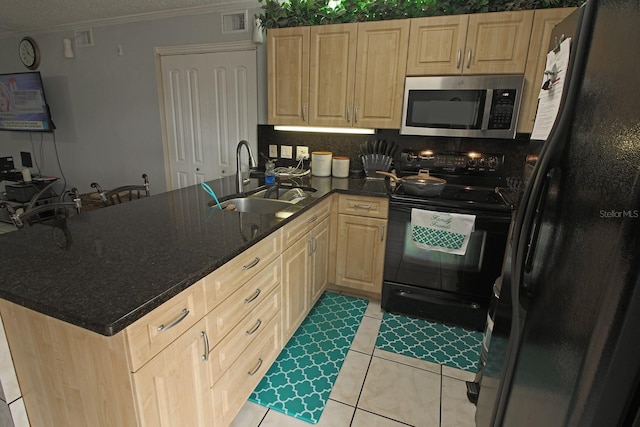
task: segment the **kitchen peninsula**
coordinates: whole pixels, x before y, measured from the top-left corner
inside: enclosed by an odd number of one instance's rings
[[[208,207],[209,197],[198,185],[71,217],[63,228],[40,224],[0,236],[0,244],[6,249],[0,262],[0,309],[31,425],[161,425],[180,418],[185,425],[227,425],[251,391],[244,383],[255,385],[289,337],[281,326],[288,318],[296,328],[298,319],[289,319],[280,286],[287,272],[279,256],[300,237],[310,235],[321,223],[327,225],[335,205],[331,199],[346,195],[386,201],[386,182],[312,177],[307,184],[319,190],[296,205],[297,212],[284,220],[273,215],[221,211]],[[235,192],[233,179],[227,178],[209,183],[221,199]],[[260,329],[251,343],[239,344],[234,337],[235,330],[251,331],[255,324]],[[164,381],[166,386],[179,386],[170,396],[154,394]],[[249,381],[236,381],[237,373],[253,376]],[[249,191],[260,184],[253,178]],[[257,358],[265,350],[267,358]],[[169,383],[179,377],[182,383]],[[236,298],[238,306],[229,305]]]

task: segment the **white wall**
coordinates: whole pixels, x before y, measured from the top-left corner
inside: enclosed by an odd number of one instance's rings
[[[183,16],[121,24],[92,27],[94,47],[74,47],[75,59],[64,59],[62,49],[62,38],[74,38],[73,30],[30,35],[38,42],[41,53],[40,70],[53,120],[57,128],[55,134],[61,167],[67,180],[68,187],[76,186],[82,193],[92,191],[89,184],[95,180],[105,188],[141,182],[141,173],[146,172],[149,176],[152,194],[166,191],[161,121],[154,48],[161,47],[245,40],[251,40],[252,24],[246,33],[222,34],[220,12],[209,12],[191,16]],[[0,132],[0,156],[14,155],[16,167],[20,167],[20,151],[31,151],[38,163],[44,161],[43,175],[62,176],[56,161],[52,134],[12,132]],[[0,39],[0,73],[28,71],[19,61],[17,46],[21,37]],[[266,123],[266,45],[258,45],[258,69],[259,123]],[[250,3],[249,19],[259,12],[258,2]],[[121,43],[124,55],[117,56],[117,47]],[[44,156],[40,156],[41,143]]]

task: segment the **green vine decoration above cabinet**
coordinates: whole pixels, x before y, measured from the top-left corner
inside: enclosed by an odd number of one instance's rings
[[[265,28],[295,27],[300,26],[359,22],[434,16],[466,14],[474,13],[536,9],[580,6],[586,0],[291,0],[281,3],[277,0],[260,0],[262,12],[257,16]]]

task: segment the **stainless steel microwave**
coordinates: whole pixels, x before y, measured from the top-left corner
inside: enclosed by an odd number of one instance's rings
[[[515,138],[518,116],[524,84],[524,75],[493,75],[489,76],[408,77],[406,77],[402,120],[400,133],[407,135],[446,136],[457,137]]]

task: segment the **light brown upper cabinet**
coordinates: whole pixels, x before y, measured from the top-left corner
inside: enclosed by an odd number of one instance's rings
[[[534,11],[527,11],[484,13],[480,14],[417,18],[411,19],[407,75],[446,75],[469,74],[524,74],[525,70],[533,20]]]
[[[399,128],[402,109],[402,100],[409,34],[409,20],[392,20],[388,21],[316,26],[310,28],[307,48],[301,46],[306,36],[305,27],[268,30],[269,124],[278,124],[352,127]],[[305,69],[304,60],[308,61]]]
[[[353,114],[353,104],[358,28],[357,24],[318,25],[311,28],[309,92],[310,110],[310,123],[319,126],[352,126]]]
[[[309,90],[309,39],[310,27],[296,27],[294,28],[269,29],[267,33],[268,77],[268,119],[270,124],[279,125],[306,125],[308,121],[307,114]]]
[[[546,65],[546,59],[551,39],[551,33],[555,25],[561,21],[577,8],[557,8],[555,9],[541,9],[535,11],[533,26],[527,60],[525,75],[525,85],[522,100],[517,132],[526,133],[532,132],[537,110],[538,96],[542,83],[544,70]]]

